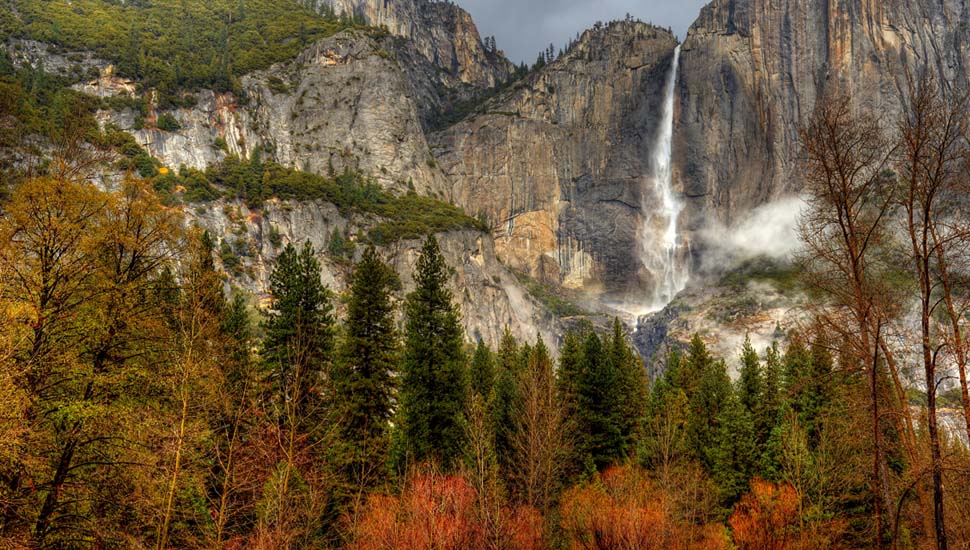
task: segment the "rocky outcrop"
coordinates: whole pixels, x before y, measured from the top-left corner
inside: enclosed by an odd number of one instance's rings
[[[638,288],[637,232],[642,218],[641,189],[649,171],[648,152],[655,139],[664,79],[677,40],[666,31],[640,22],[624,21],[587,31],[567,53],[484,106],[484,114],[475,115],[434,136],[432,147],[450,182],[446,196],[472,213],[482,213],[494,227],[497,254],[509,265],[545,282],[607,294],[622,294]]]
[[[28,66],[64,77],[76,79],[95,75],[110,66],[108,62],[96,57],[92,52],[65,52],[48,44],[34,40],[13,38],[0,42],[0,51],[5,52],[15,66]]]
[[[346,289],[350,272],[350,262],[326,255],[335,229],[352,242],[377,220],[371,218],[343,214],[332,204],[320,201],[299,202],[270,200],[257,212],[236,201],[222,201],[194,206],[187,212],[192,220],[216,236],[221,253],[219,263],[231,276],[227,283],[243,288],[257,298],[263,306],[268,305],[269,278],[275,258],[287,243],[299,244],[309,240],[318,254],[322,267],[322,281],[338,294]],[[491,239],[485,234],[468,230],[439,233],[437,238],[447,264],[453,268],[450,287],[460,308],[467,338],[473,341],[481,339],[493,347],[497,347],[506,326],[518,339],[534,341],[540,335],[554,350],[561,332],[560,322],[526,292],[513,274],[497,261]],[[418,240],[401,240],[379,249],[381,256],[400,276],[403,288],[395,295],[399,302],[414,288],[413,275],[422,243]],[[356,256],[360,255],[363,247],[357,247]]]
[[[823,94],[838,89],[847,92],[859,107],[878,113],[887,128],[897,123],[908,76],[927,70],[953,87],[966,89],[970,54],[967,26],[970,8],[957,0],[823,0],[716,0],[703,9],[683,45],[679,114],[676,131],[675,160],[684,192],[690,199],[687,224],[697,228],[713,218],[730,225],[754,206],[780,194],[799,191],[797,172],[797,131]]]
[[[379,40],[357,31],[348,31],[318,42],[303,52],[293,62],[253,74],[243,80],[248,102],[245,108],[252,121],[253,132],[280,163],[314,173],[327,174],[348,167],[374,177],[386,188],[403,191],[411,187],[423,192],[440,189],[443,184],[427,143],[419,115],[417,91],[432,78],[421,79],[404,71],[399,64],[390,39]]]
[[[196,106],[172,111],[181,128],[175,131],[161,131],[152,126],[156,113],[151,113],[144,128],[136,129],[134,111],[102,112],[103,119],[131,132],[142,146],[172,169],[184,164],[199,169],[224,158],[226,152],[246,157],[259,147],[264,158],[271,158],[284,165],[327,176],[349,168],[373,177],[386,188],[403,192],[412,187],[421,192],[437,191],[445,186],[425,138],[421,112],[436,109],[437,71],[426,62],[413,61],[418,56],[405,44],[398,44],[394,39],[363,31],[346,31],[313,44],[293,60],[243,77],[244,97],[201,91]],[[112,87],[112,81],[103,76],[79,87],[101,96],[127,92]]]
[[[489,88],[508,79],[514,68],[502,53],[486,50],[473,20],[467,12],[451,2],[440,2],[432,0],[322,0],[339,14],[355,14],[362,17],[370,25],[387,28],[392,34],[408,39],[426,59],[446,73],[444,83],[450,87],[466,84],[479,88]]]
[[[653,379],[662,374],[669,351],[685,349],[693,336],[698,335],[714,354],[724,359],[733,377],[739,364],[739,352],[747,338],[760,354],[774,341],[782,341],[789,330],[800,328],[806,321],[803,307],[807,298],[797,287],[747,270],[735,265],[728,275],[718,275],[696,278],[669,304],[661,311],[639,318],[633,340],[645,361],[649,374]]]

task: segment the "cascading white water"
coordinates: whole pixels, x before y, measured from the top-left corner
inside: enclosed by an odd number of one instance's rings
[[[640,231],[641,259],[646,270],[651,274],[654,281],[653,295],[649,303],[644,305],[647,312],[657,311],[666,306],[686,285],[689,273],[685,243],[678,233],[678,219],[683,207],[673,189],[671,164],[674,105],[674,97],[680,53],[679,44],[675,49],[665,85],[661,121],[650,159],[653,177],[645,179],[642,194],[642,206],[645,218]]]

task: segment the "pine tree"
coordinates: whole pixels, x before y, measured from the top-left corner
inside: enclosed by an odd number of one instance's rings
[[[688,437],[693,454],[710,470],[714,462],[712,452],[715,446],[720,415],[733,391],[724,363],[714,358],[697,334],[692,339],[687,355],[676,370],[676,386],[683,389],[688,399],[689,407]]]
[[[343,258],[345,251],[345,241],[339,227],[335,227],[330,236],[328,244],[328,253],[334,258],[338,259]]]
[[[569,418],[575,417],[578,400],[578,388],[582,358],[582,349],[581,345],[582,339],[581,332],[569,330],[564,336],[560,351],[559,367],[557,371],[557,394]],[[591,330],[591,327],[583,327],[583,330]]]
[[[318,428],[315,422],[323,412],[323,385],[327,377],[333,349],[333,317],[330,293],[321,281],[319,264],[315,257],[312,245],[307,241],[299,252],[292,244],[288,244],[279,256],[270,278],[270,288],[274,303],[264,323],[265,335],[263,356],[268,367],[273,370],[281,401],[295,405],[294,413],[299,422],[294,428],[309,432]]]
[[[394,378],[397,367],[399,348],[391,292],[398,284],[396,273],[382,262],[373,246],[368,246],[356,268],[350,284],[350,294],[342,339],[339,344],[333,378],[334,401],[339,404],[340,441],[348,454],[350,480],[360,486],[369,486],[382,477],[389,442],[388,433],[394,398]]]
[[[751,344],[750,339],[746,336],[741,353],[738,386],[737,390],[740,403],[752,415],[763,397],[763,380],[760,361],[757,353]]]
[[[495,432],[495,448],[501,467],[507,474],[512,466],[511,462],[514,450],[514,440],[516,429],[515,412],[519,406],[520,396],[517,382],[523,367],[520,358],[520,346],[507,326],[501,339],[497,357],[494,392],[494,399],[491,409],[492,420]]]
[[[729,504],[737,501],[748,489],[748,484],[758,460],[757,445],[754,422],[751,414],[741,403],[737,395],[729,392],[720,411],[717,415],[717,422],[710,454],[710,470],[721,491],[723,501]]]
[[[395,460],[399,470],[414,462],[436,460],[447,469],[455,467],[460,459],[465,431],[464,426],[468,384],[463,346],[463,331],[459,321],[459,314],[450,290],[446,286],[449,270],[445,263],[434,235],[427,238],[418,260],[415,278],[416,288],[407,298],[405,305],[405,348],[401,372],[400,419]]]
[[[623,325],[618,318],[614,318],[611,334],[606,343],[608,359],[617,371],[620,379],[617,394],[621,434],[623,441],[620,451],[622,456],[628,456],[632,451],[641,429],[645,413],[648,390],[647,385],[646,372],[639,357],[628,343]]]
[[[831,355],[820,341],[808,345],[800,334],[794,333],[789,338],[789,345],[784,357],[786,385],[792,407],[797,415],[799,423],[808,435],[810,441],[813,445],[818,442],[819,417],[831,398],[832,374],[833,365]]]
[[[591,330],[583,341],[577,389],[577,400],[574,421],[577,431],[576,457],[577,465],[587,472],[602,469],[623,457],[625,450],[625,440],[623,432],[622,406],[623,402],[621,395],[623,380],[621,373],[609,358],[600,338]]]
[[[773,342],[771,346],[766,349],[763,360],[764,370],[762,396],[754,411],[755,426],[759,439],[759,443],[764,446],[777,422],[783,399],[782,394],[782,369],[781,358],[777,342]]]
[[[484,404],[492,400],[495,381],[495,370],[494,359],[492,353],[482,340],[479,340],[472,358],[470,369],[470,383],[472,392],[482,398]]]

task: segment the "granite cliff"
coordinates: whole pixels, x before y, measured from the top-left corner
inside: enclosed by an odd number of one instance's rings
[[[821,1],[715,0],[705,7],[683,43],[673,150],[675,179],[687,204],[681,227],[694,244],[695,269],[725,273],[736,267],[724,261],[717,233],[731,232],[751,221],[758,205],[782,203],[802,189],[798,171],[798,131],[821,98],[830,93],[847,93],[856,108],[877,114],[884,129],[894,131],[912,80],[929,73],[949,91],[958,93],[968,90],[968,9],[963,2],[840,0]],[[719,274],[697,273],[687,291],[661,314],[640,320],[638,341],[644,354],[653,353],[663,338],[682,341],[698,330],[727,343],[746,333],[755,341],[768,341],[777,327],[790,328],[797,316],[792,308],[801,298],[795,295],[777,297],[777,285],[742,286],[726,293],[718,289]],[[766,238],[785,239],[780,233]],[[798,215],[790,208],[789,217]]]
[[[675,153],[684,192],[690,201],[688,227],[700,227],[712,218],[730,224],[743,217],[752,207],[783,194],[800,191],[796,163],[799,126],[811,112],[820,96],[836,90],[848,93],[858,107],[879,113],[886,128],[895,126],[910,77],[928,72],[951,88],[966,89],[970,52],[968,23],[970,8],[958,1],[910,0],[833,0],[821,1],[715,0],[703,9],[684,42]]]
[[[555,285],[609,295],[624,293],[643,286],[638,279],[637,234],[642,217],[641,194],[648,167],[649,150],[654,141],[663,85],[677,39],[666,31],[640,22],[624,21],[589,30],[565,54],[483,106],[478,113],[432,137],[433,148],[450,184],[445,196],[470,212],[482,212],[493,226],[498,255],[512,267]]]
[[[322,0],[322,5],[328,6],[339,14],[352,14],[363,18],[369,25],[386,28],[392,34],[406,39],[430,62],[447,74],[443,84],[453,88],[463,84],[478,88],[488,88],[508,79],[514,68],[500,51],[490,51],[485,48],[474,21],[467,12],[451,2],[440,2],[432,0]]]

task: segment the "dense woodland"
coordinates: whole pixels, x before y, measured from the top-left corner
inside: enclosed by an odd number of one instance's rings
[[[560,549],[705,548],[776,549],[965,547],[970,541],[970,456],[960,435],[970,438],[966,322],[970,301],[970,222],[966,218],[970,141],[967,102],[926,79],[914,79],[899,121],[860,111],[836,92],[822,100],[801,131],[802,187],[810,202],[799,227],[803,246],[790,271],[811,302],[796,325],[763,350],[744,343],[733,381],[725,360],[710,353],[703,334],[647,359],[660,375],[652,381],[619,320],[606,330],[580,321],[554,341],[518,341],[508,332],[493,349],[464,333],[435,232],[485,227],[454,206],[412,193],[393,195],[358,173],[311,175],[278,165],[258,152],[201,170],[166,170],[125,132],[95,123],[97,109],[139,107],[141,100],[99,100],[69,90],[70,78],[52,76],[40,68],[19,68],[0,58],[0,547],[10,548],[153,548]],[[98,51],[176,105],[198,87],[231,90],[242,73],[296,54],[303,42],[360,22],[274,2],[12,2],[17,10],[0,10],[3,33]],[[371,217],[375,223],[354,241],[333,237],[329,251],[281,241],[270,281],[270,306],[260,310],[240,291],[226,292],[233,250],[188,222],[187,210],[214,200],[237,201],[254,209],[272,198],[331,201],[342,213]],[[379,247],[404,237],[424,243],[407,293]],[[321,284],[320,257],[344,261],[349,289],[338,294]],[[957,413],[948,430],[937,422],[942,405]],[[565,316],[585,313],[559,304]],[[178,123],[158,117],[161,130]]]

